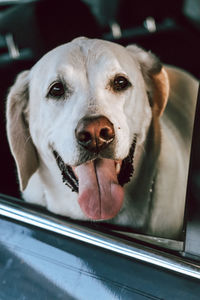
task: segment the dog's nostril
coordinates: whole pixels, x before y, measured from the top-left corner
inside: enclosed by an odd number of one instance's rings
[[[82,146],[86,146],[92,142],[92,137],[90,133],[91,132],[86,131],[82,131],[80,132],[79,132],[77,137],[79,142],[79,144],[84,145]]]
[[[86,131],[81,131],[83,132],[79,132],[78,137],[79,142],[86,143],[87,143],[91,142],[92,138],[91,134],[90,133]]]
[[[100,138],[106,141],[109,141],[113,139],[114,137],[114,133],[112,129],[113,128],[107,127],[106,128],[102,128],[100,132]]]

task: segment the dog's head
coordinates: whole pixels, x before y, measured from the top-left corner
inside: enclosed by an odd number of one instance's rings
[[[123,185],[129,180],[133,170],[132,162],[136,143],[139,144],[143,143],[152,119],[158,119],[164,110],[168,95],[168,81],[166,73],[159,61],[154,55],[135,46],[124,47],[110,42],[83,38],[78,38],[49,52],[29,71],[22,72],[18,77],[8,96],[7,109],[7,130],[10,146],[17,165],[21,190],[25,189],[31,176],[40,166],[41,162],[48,166],[48,162],[53,160],[61,171],[61,176],[68,187],[79,193],[78,201],[82,210],[90,219],[108,219],[114,217],[121,208],[123,200]]]

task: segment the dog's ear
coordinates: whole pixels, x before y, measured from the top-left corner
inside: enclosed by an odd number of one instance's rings
[[[149,96],[150,104],[152,107],[153,115],[158,117],[161,116],[166,106],[169,94],[169,82],[167,73],[160,61],[155,55],[150,52],[147,52],[141,48],[135,45],[131,45],[126,48],[134,57],[138,61],[144,80],[146,84],[147,91]]]
[[[36,150],[34,146],[30,135],[28,123],[26,119],[27,110],[28,102],[28,77],[29,71],[24,71],[18,75],[17,79],[15,83],[10,90],[8,96],[6,109],[7,127],[7,134],[10,147],[12,153],[14,157],[16,162],[19,180],[20,185],[20,189],[23,191],[26,187],[28,183],[29,179],[38,168],[38,159]]]

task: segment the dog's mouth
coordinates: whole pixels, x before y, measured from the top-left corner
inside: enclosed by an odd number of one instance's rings
[[[115,160],[104,158],[98,158],[84,163],[78,166],[74,167],[65,164],[63,160],[57,151],[53,150],[53,153],[62,175],[63,181],[73,191],[79,194],[78,202],[83,212],[89,219],[96,220],[105,220],[113,218],[118,214],[122,206],[124,196],[123,185],[129,182],[134,172],[133,163],[136,140],[136,136],[134,139],[128,155],[124,160]]]

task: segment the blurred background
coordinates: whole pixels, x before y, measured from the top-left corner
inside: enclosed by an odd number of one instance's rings
[[[81,0],[59,0],[55,1],[51,0],[20,0],[11,1],[5,0],[0,0],[0,130],[0,170],[0,192],[14,196],[19,196],[14,162],[9,151],[5,130],[5,101],[9,86],[11,86],[17,74],[21,71],[29,68],[45,53],[58,45],[68,42],[78,36],[107,39],[125,45],[135,43],[159,56],[162,62],[180,67],[185,69],[198,78],[200,77],[200,0],[170,0],[166,1],[152,0]]]

